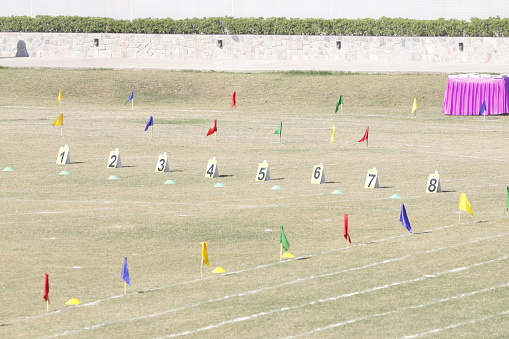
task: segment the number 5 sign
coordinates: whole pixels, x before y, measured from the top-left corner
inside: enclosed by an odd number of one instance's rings
[[[442,192],[441,187],[440,181],[440,177],[437,170],[436,172],[435,170],[435,174],[430,174],[428,177],[427,185],[426,189],[426,193],[438,193]]]
[[[375,188],[379,188],[378,170],[375,168],[368,170],[366,178],[364,187],[373,189]]]
[[[71,162],[69,152],[69,148],[66,144],[64,147],[60,147],[59,150],[56,162],[58,164],[71,164]]]
[[[265,160],[261,163],[259,163],[257,172],[256,177],[256,181],[266,181],[270,180],[270,174],[267,161]]]
[[[164,173],[165,172],[170,172],[170,170],[168,162],[168,157],[166,152],[163,152],[165,153],[159,155],[155,171],[158,172]]]
[[[313,167],[313,171],[311,179],[311,183],[314,184],[321,184],[325,183],[325,179],[324,168],[322,163],[318,164]]]
[[[121,168],[122,166],[118,147],[113,151],[111,151],[109,156],[107,168]]]

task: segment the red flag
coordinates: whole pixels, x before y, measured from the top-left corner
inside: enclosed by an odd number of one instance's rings
[[[369,136],[368,137],[369,131],[369,125],[368,127],[367,125],[366,130],[363,137],[357,142],[360,142],[367,141]]]
[[[207,133],[207,137],[208,136],[214,133],[215,132],[217,132],[217,120],[214,120],[212,125],[209,129]]]
[[[344,214],[344,237],[349,243],[350,244],[352,243],[349,235],[348,220],[348,214]]]
[[[235,91],[232,96],[232,99],[231,108],[235,108],[236,106],[236,101],[237,95]]]
[[[44,279],[43,296],[43,297],[45,301],[49,301],[49,281],[48,274],[45,274]]]

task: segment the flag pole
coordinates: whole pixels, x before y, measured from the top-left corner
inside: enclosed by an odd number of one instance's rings
[[[461,208],[459,212],[458,224],[460,224],[461,220],[460,222],[461,218]]]
[[[132,110],[134,110],[134,97],[131,101],[132,105],[130,106],[132,106]]]
[[[153,124],[151,127],[151,139],[153,139]]]
[[[279,257],[281,263],[282,260],[283,250],[283,246],[281,242],[280,247],[280,255]]]
[[[63,134],[63,126],[62,124],[61,131],[61,137]]]
[[[201,263],[201,277],[203,277],[203,258],[202,256]]]
[[[47,311],[48,314],[49,312],[49,306],[50,302],[49,297],[46,301]]]
[[[343,106],[343,104],[341,104],[340,107],[340,114],[344,113],[343,112],[342,108]]]
[[[124,282],[124,294],[128,293],[127,292],[127,282]]]

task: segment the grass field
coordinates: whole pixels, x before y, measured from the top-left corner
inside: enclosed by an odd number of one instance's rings
[[[509,123],[506,116],[478,117],[443,116],[441,106],[447,75],[290,73],[243,74],[149,71],[0,69],[0,168],[13,167],[13,172],[0,171],[2,222],[0,296],[0,338],[168,338],[184,336],[196,338],[408,338],[425,337],[507,338],[509,332],[508,261],[509,218],[505,211],[505,189],[509,184],[508,161]],[[296,260],[279,260],[279,227],[283,226]],[[439,170],[443,193],[425,194],[428,175]],[[364,189],[367,170],[375,167],[379,170],[380,189]],[[128,257],[132,285],[124,295],[120,274],[124,257]],[[255,182],[257,166],[267,159],[272,181]],[[459,193],[466,193],[475,215],[462,213],[458,224]],[[323,162],[326,184],[310,184],[313,166]],[[402,232],[398,214],[404,202],[414,233]],[[155,173],[157,156],[167,151],[171,173]],[[119,147],[124,168],[107,168],[109,152]],[[56,165],[58,149],[67,143],[73,164]],[[200,278],[201,241],[207,241],[210,264]],[[50,314],[42,296],[44,272],[50,274]],[[218,159],[219,178],[204,177],[208,159]],[[351,246],[343,239],[343,216],[349,213]],[[63,133],[51,124],[61,112],[65,114]],[[333,114],[337,95],[343,94],[343,114]],[[149,115],[154,116],[153,136],[143,130]],[[229,109],[232,91],[238,91],[238,109]],[[205,136],[213,120],[218,119],[218,134]],[[369,146],[356,142],[370,126]],[[135,92],[134,110],[124,103],[133,88]],[[420,105],[416,118],[410,112],[414,96]],[[336,143],[329,143],[333,122],[337,128]],[[282,142],[273,133],[283,120]],[[77,297],[83,305],[65,306],[68,299]],[[228,275],[210,273],[216,266],[224,267]],[[63,91],[62,107],[55,101],[60,87]],[[170,178],[176,185],[163,184]],[[120,180],[107,180],[113,174]],[[396,193],[403,199],[389,198]]]

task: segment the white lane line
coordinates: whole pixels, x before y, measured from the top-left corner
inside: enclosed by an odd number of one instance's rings
[[[491,319],[492,318],[500,316],[509,315],[509,310],[507,310],[496,314],[490,315],[475,319],[472,319],[468,321],[450,325],[444,327],[431,330],[430,331],[412,335],[407,335],[409,336],[402,337],[402,339],[417,338],[426,336],[430,334],[433,334],[450,329],[455,328],[466,325],[473,324]]]
[[[319,304],[336,301],[341,299],[365,294],[397,286],[424,281],[435,277],[466,270],[488,264],[507,259],[507,256],[503,256],[498,258],[466,266],[431,274],[428,274],[418,278],[395,282],[359,291],[342,294],[335,296],[311,301],[303,304],[275,309],[270,310],[228,320],[183,332],[171,334],[163,337],[159,337],[154,339],[171,338],[192,334],[198,333],[218,328],[229,324],[233,324],[258,318],[265,316],[288,311],[292,311],[298,309]]]
[[[310,280],[324,277],[328,277],[352,271],[356,271],[389,263],[409,258],[418,255],[431,253],[443,250],[471,244],[485,240],[492,239],[509,235],[509,233],[476,239],[467,242],[429,250],[413,254],[372,263],[335,272],[332,272],[317,276],[313,276],[301,278],[271,286],[265,287],[258,289],[225,296],[172,309],[156,313],[118,321],[105,323],[65,332],[65,334],[57,334],[53,336],[65,335],[75,333],[86,331],[100,327],[125,322],[155,317],[212,303],[232,298],[255,294],[261,292]],[[292,262],[293,261],[283,261],[259,266],[243,270],[229,273],[225,275],[241,273],[261,268]],[[190,281],[174,284],[164,287],[153,289],[149,291],[162,290],[174,286],[197,282],[215,277],[211,277],[196,279]],[[133,295],[140,292],[135,292],[125,295],[121,295],[104,299],[81,305],[80,307],[95,305],[101,302],[129,295]],[[342,248],[307,256],[308,257],[330,253],[347,249],[354,247],[356,245],[346,248]],[[358,246],[363,246],[367,244],[359,244]]]
[[[374,314],[364,317],[349,320],[338,323],[331,324],[323,327],[316,328],[310,331],[303,333],[286,337],[282,339],[298,338],[309,335],[350,324],[359,322],[367,320],[378,317],[382,317],[395,314],[401,313],[405,311],[436,305],[442,303],[476,295],[482,293],[493,291],[502,288],[508,287],[509,283],[500,285],[460,294],[429,302],[417,305],[408,306],[395,310]],[[403,338],[413,338],[415,337],[410,336],[409,336]]]

